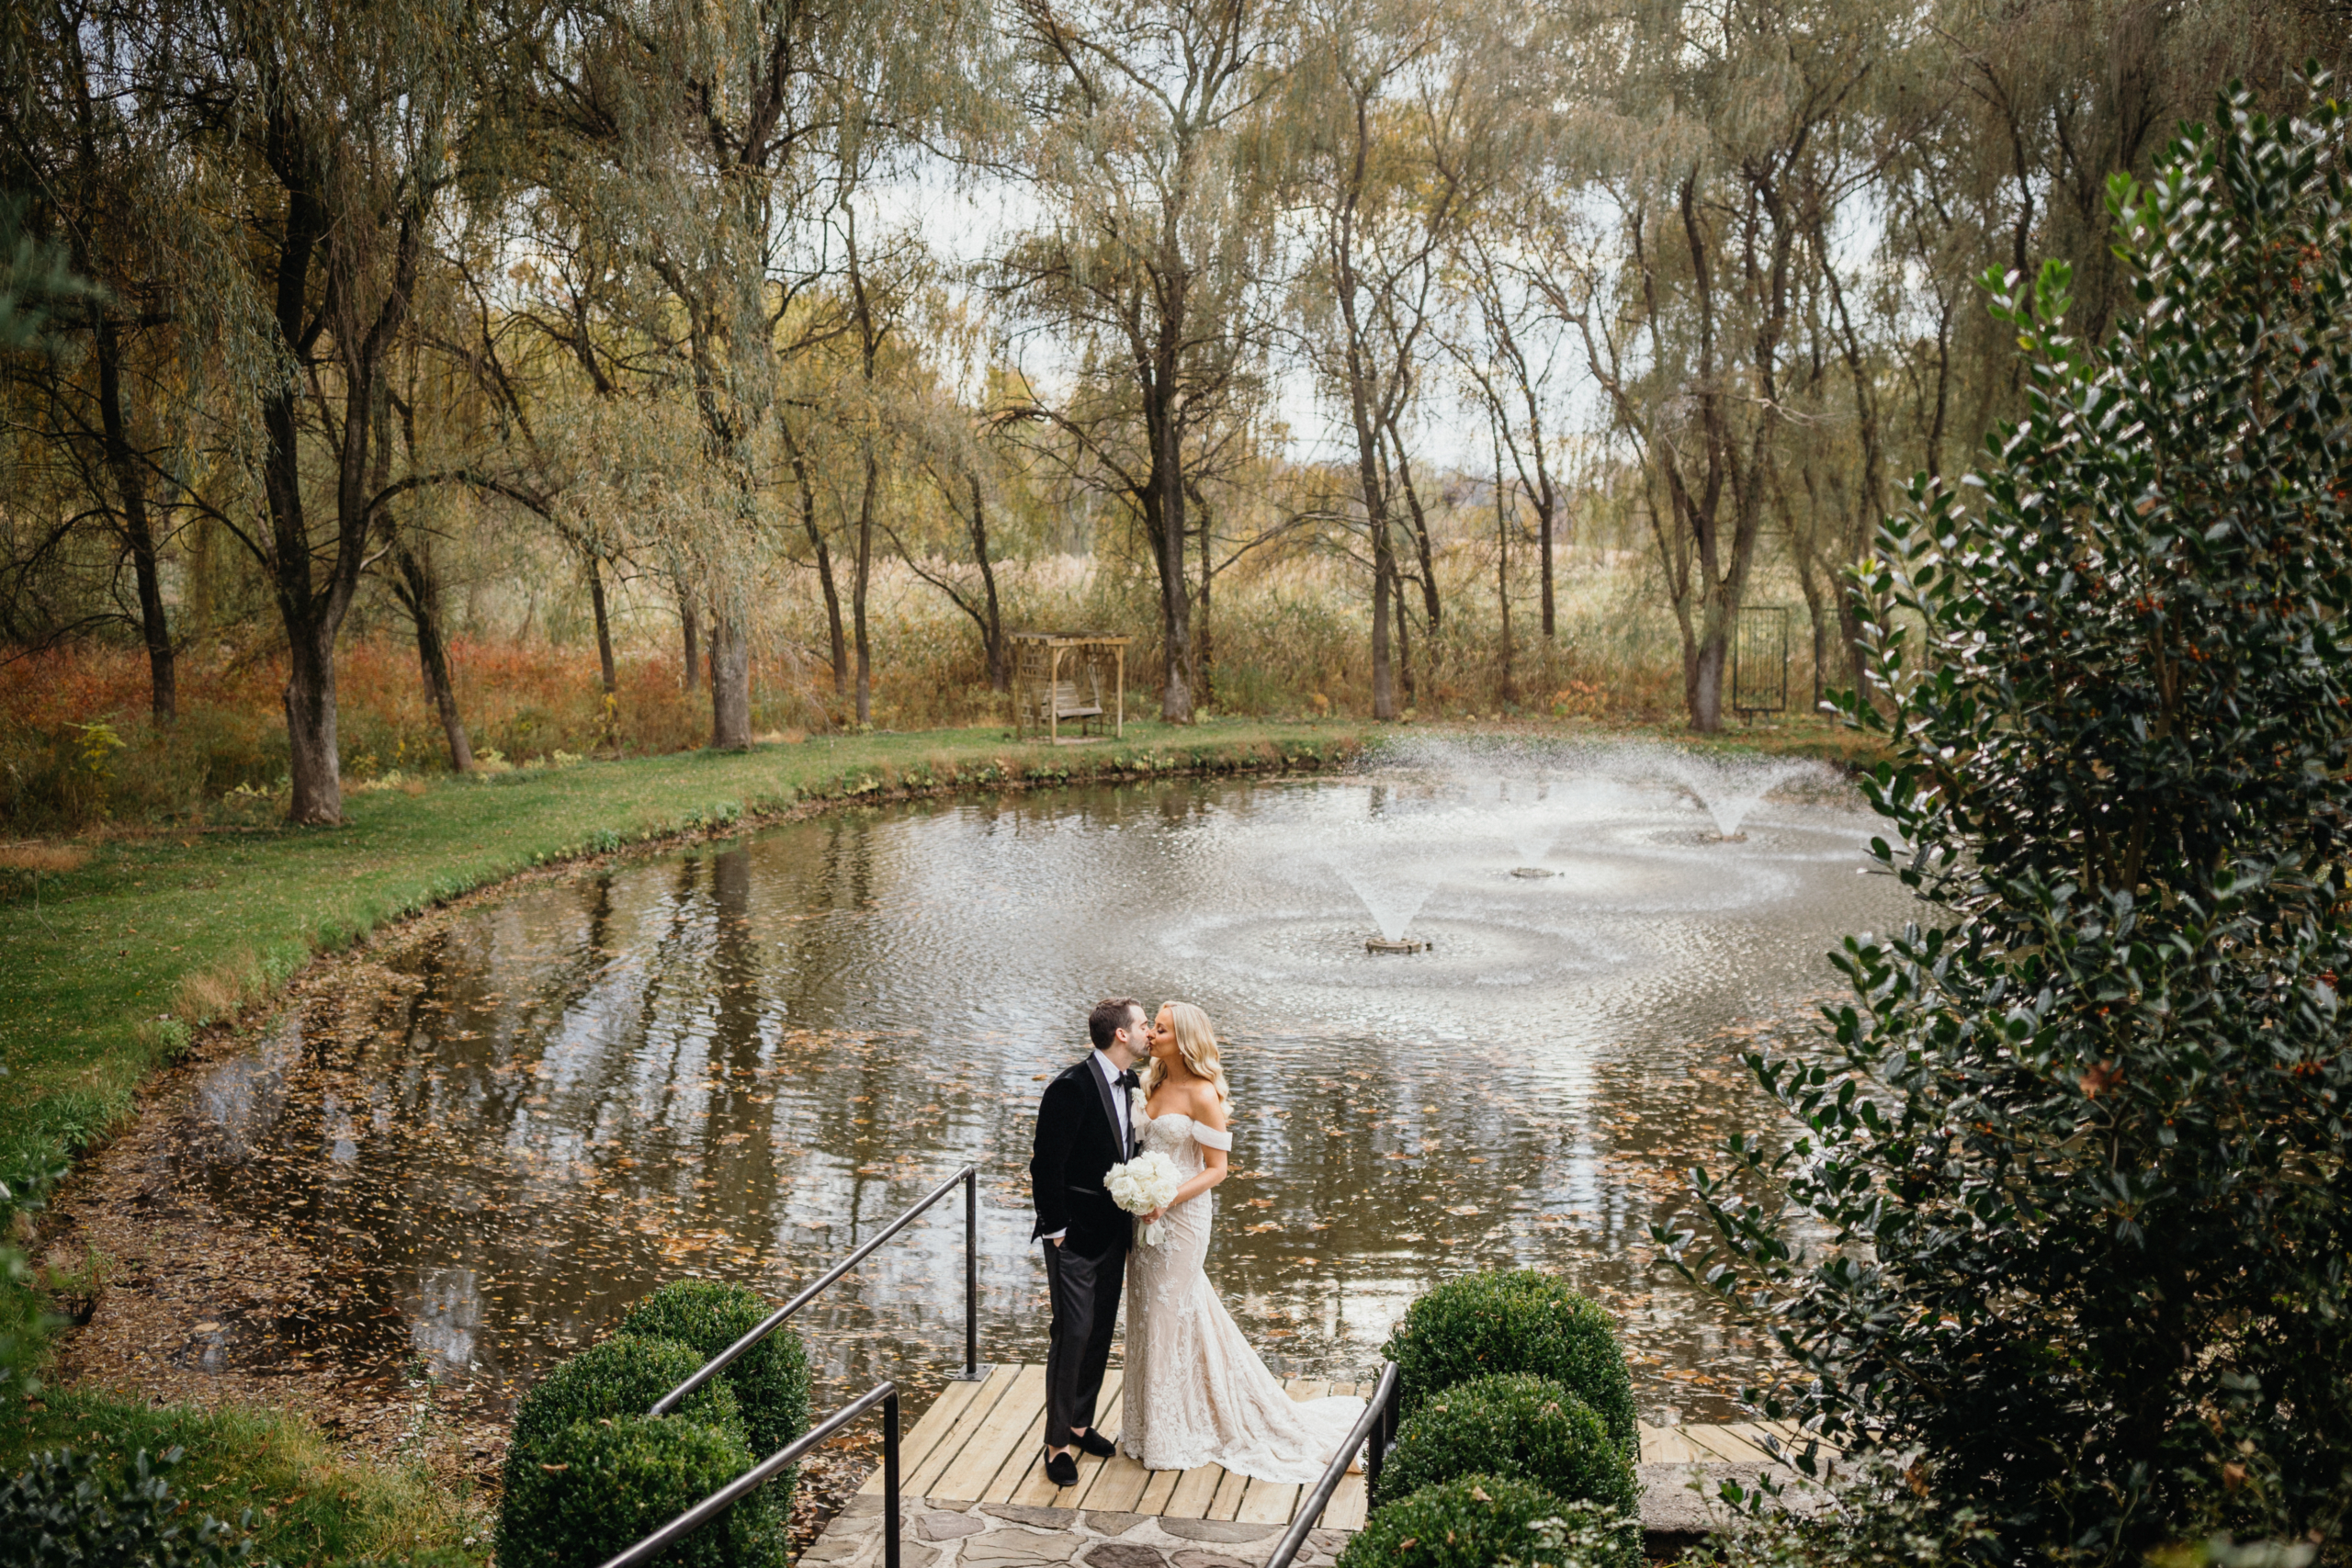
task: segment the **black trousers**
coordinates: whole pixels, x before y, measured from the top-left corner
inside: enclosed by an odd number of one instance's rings
[[[1091,1427],[1118,1316],[1127,1248],[1121,1237],[1098,1256],[1086,1256],[1049,1241],[1042,1243],[1051,1306],[1044,1440],[1050,1447],[1074,1445],[1078,1429]]]

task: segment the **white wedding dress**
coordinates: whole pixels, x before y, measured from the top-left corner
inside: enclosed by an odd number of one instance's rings
[[[1159,1245],[1145,1246],[1140,1224],[1128,1263],[1121,1449],[1150,1470],[1187,1470],[1212,1463],[1250,1478],[1281,1484],[1317,1482],[1366,1405],[1349,1395],[1295,1402],[1244,1337],[1205,1277],[1204,1264],[1212,1232],[1213,1195],[1207,1191],[1170,1209],[1161,1222]],[[1204,1168],[1203,1145],[1230,1151],[1231,1134],[1197,1123],[1182,1112],[1147,1118],[1138,1093],[1134,1115],[1143,1149],[1168,1156],[1186,1181]]]

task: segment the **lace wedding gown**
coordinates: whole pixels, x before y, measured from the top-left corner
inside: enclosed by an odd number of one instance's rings
[[[1246,1340],[1204,1276],[1204,1264],[1212,1231],[1212,1195],[1205,1192],[1168,1211],[1157,1247],[1143,1244],[1141,1225],[1128,1258],[1122,1449],[1149,1470],[1186,1470],[1212,1463],[1251,1478],[1279,1483],[1315,1483],[1365,1407],[1363,1399],[1345,1396],[1295,1402]],[[1230,1151],[1232,1136],[1179,1113],[1146,1118],[1138,1096],[1135,1118],[1144,1149],[1170,1156],[1185,1180],[1204,1168],[1203,1145]]]

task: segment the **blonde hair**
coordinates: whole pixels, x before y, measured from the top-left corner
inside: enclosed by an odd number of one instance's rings
[[[1178,1048],[1189,1069],[1210,1084],[1221,1102],[1230,1102],[1230,1093],[1221,1061],[1217,1041],[1205,1011],[1190,1002],[1175,1001],[1167,1003]],[[1164,1064],[1156,1056],[1151,1058],[1141,1075],[1141,1086],[1148,1098],[1164,1076]]]

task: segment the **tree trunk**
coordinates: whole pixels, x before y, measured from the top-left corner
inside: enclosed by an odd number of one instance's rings
[[[723,750],[745,750],[751,745],[748,635],[737,615],[713,614],[710,630],[710,665],[713,725],[710,749]]]
[[[984,501],[978,473],[967,474],[972,497],[971,533],[974,553],[982,576],[985,602],[984,647],[990,688],[1000,694],[1009,691],[1010,674],[998,587],[989,552]]]
[[[1499,700],[1507,705],[1515,699],[1512,665],[1513,654],[1509,589],[1509,526],[1498,436],[1496,443],[1496,474],[1495,491],[1498,535],[1498,598],[1499,619]]]
[[[1555,619],[1554,507],[1547,473],[1542,485],[1544,494],[1538,513],[1541,627],[1543,637],[1548,642],[1555,639]],[[1537,457],[1540,470],[1542,461],[1540,451]]]
[[[1404,706],[1409,708],[1415,705],[1416,693],[1409,643],[1408,598],[1401,579],[1402,569],[1400,564],[1396,569],[1399,578],[1394,599],[1396,637],[1396,671]]]
[[[413,552],[402,542],[394,544],[395,595],[412,617],[424,684],[444,728],[453,773],[467,773],[474,766],[469,739],[459,712],[442,634],[440,584],[427,548]]]
[[[808,462],[793,437],[787,422],[779,417],[778,427],[796,477],[802,521],[813,552],[828,620],[830,656],[835,696],[847,696],[849,674],[846,640],[838,588],[827,543],[817,519],[817,501]]]
[[[868,613],[872,550],[873,510],[878,480],[878,464],[869,446],[865,456],[865,476],[857,526],[855,567],[853,588],[853,614],[855,650],[854,720],[862,727],[870,725],[872,671]]]
[[[288,728],[290,798],[288,820],[296,825],[332,825],[341,822],[336,679],[333,658],[334,631],[321,621],[289,627],[288,671],[283,701]]]
[[[120,382],[120,344],[118,326],[110,313],[101,308],[93,310],[104,443],[107,469],[114,481],[121,532],[133,561],[142,634],[150,663],[152,716],[158,728],[170,728],[176,717],[175,658],[161,589],[156,549],[141,477],[130,445]]]
[[[682,630],[684,662],[684,689],[690,694],[697,690],[700,677],[700,623],[695,597],[681,575],[677,583],[677,594]]]
[[[1170,723],[1190,723],[1195,703],[1189,678],[1193,657],[1190,592],[1183,570],[1186,529],[1180,434],[1172,401],[1179,355],[1170,333],[1164,332],[1157,378],[1146,396],[1147,426],[1153,445],[1149,503],[1146,512],[1147,529],[1153,544],[1160,590],[1160,615],[1164,663],[1161,718]]]
[[[1727,657],[1730,623],[1711,606],[1702,620],[1703,630],[1690,662],[1686,685],[1686,698],[1694,731],[1711,735],[1721,730],[1723,716],[1723,683]]]
[[[616,694],[616,667],[612,640],[606,595],[602,580],[600,560],[593,551],[586,554],[584,564],[591,598],[599,656],[602,690],[608,699]]]
[[[1214,637],[1212,604],[1214,570],[1213,514],[1195,486],[1187,486],[1194,508],[1200,514],[1200,576],[1193,619],[1193,690],[1197,711],[1214,706],[1213,682]]]

